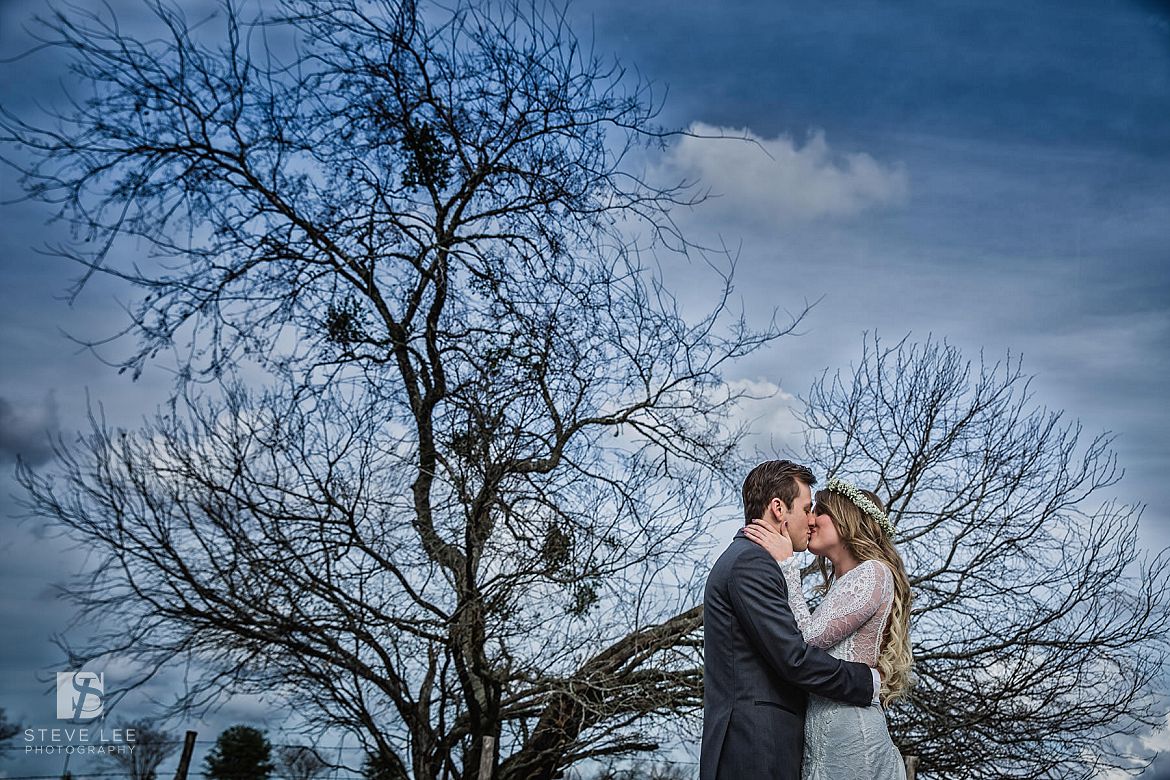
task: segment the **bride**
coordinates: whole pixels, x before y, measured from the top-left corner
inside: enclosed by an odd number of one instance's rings
[[[907,693],[912,658],[909,637],[910,589],[903,562],[892,541],[893,528],[877,495],[835,478],[815,495],[814,521],[809,527],[808,550],[818,556],[817,563],[824,577],[827,595],[811,615],[801,588],[800,567],[793,556],[793,547],[787,535],[754,523],[744,530],[748,538],[764,547],[780,565],[788,586],[789,604],[807,643],[824,649],[837,658],[865,663],[878,669],[882,677],[881,706],[857,707],[810,694],[806,719],[802,780],[905,780],[905,767],[890,737],[882,707]]]

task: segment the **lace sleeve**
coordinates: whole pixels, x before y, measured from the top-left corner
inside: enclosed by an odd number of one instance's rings
[[[807,643],[822,648],[830,648],[854,632],[878,611],[882,604],[887,579],[892,579],[892,575],[884,565],[877,561],[867,560],[836,582],[816,610],[810,615],[800,584],[799,567],[790,558],[781,564],[789,590],[789,604]]]
[[[779,564],[785,578],[788,592],[789,606],[797,622],[799,628],[807,640],[808,631],[812,618],[802,589],[801,568],[796,561],[796,556],[791,556]]]

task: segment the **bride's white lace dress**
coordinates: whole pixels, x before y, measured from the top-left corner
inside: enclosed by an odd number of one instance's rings
[[[893,575],[885,563],[872,560],[864,561],[837,580],[816,610],[810,614],[801,586],[800,567],[793,556],[780,564],[787,582],[790,606],[807,643],[826,650],[836,658],[876,666],[881,642],[893,603],[894,589]],[[890,737],[884,713],[878,703],[859,708],[810,694],[806,718],[802,780],[905,780],[905,767]]]

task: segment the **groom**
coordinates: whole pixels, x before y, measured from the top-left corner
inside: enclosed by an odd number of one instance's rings
[[[704,717],[699,780],[800,780],[807,692],[861,706],[875,700],[880,678],[866,665],[838,660],[820,649],[806,645],[788,604],[787,588],[780,569],[770,555],[739,532],[708,575],[704,597]],[[808,468],[785,460],[763,462],[750,472],[742,487],[746,522],[760,522],[789,537],[796,551],[807,549],[814,476]]]

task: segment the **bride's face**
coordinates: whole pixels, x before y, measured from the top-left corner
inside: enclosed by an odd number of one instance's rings
[[[816,555],[826,556],[832,550],[841,545],[840,537],[830,515],[819,508],[815,511],[813,520],[809,523],[810,536],[808,546],[808,551]]]

